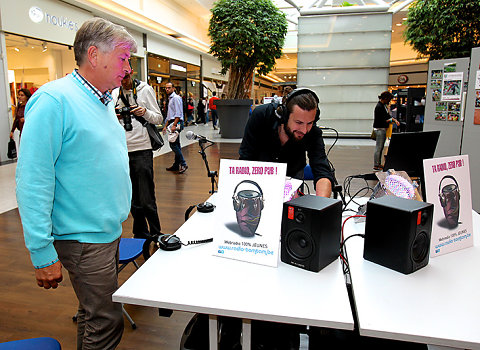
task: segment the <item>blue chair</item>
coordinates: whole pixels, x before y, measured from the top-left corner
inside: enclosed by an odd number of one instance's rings
[[[143,247],[147,239],[131,238],[121,238],[119,245],[119,262],[120,266],[118,272],[122,271],[129,263],[133,263],[136,268],[137,268],[138,270],[139,266],[135,260],[143,253]],[[132,329],[136,329],[137,326],[122,304],[122,309],[123,313],[130,323],[132,328]]]
[[[42,337],[38,338],[27,339],[12,341],[4,343],[0,343],[0,350],[61,350],[61,346],[59,342],[55,339],[48,337]]]
[[[307,164],[304,169],[304,180],[312,180],[314,179],[312,170],[309,164]]]
[[[146,239],[132,238],[121,238],[119,245],[119,262],[120,266],[119,268],[119,272],[123,270],[131,261],[138,270],[139,267],[135,260],[143,253],[143,247],[145,243]]]

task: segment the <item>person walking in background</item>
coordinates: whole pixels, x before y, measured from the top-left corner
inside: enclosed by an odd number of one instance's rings
[[[176,130],[179,134],[183,128],[184,118],[182,98],[175,93],[175,89],[172,83],[168,82],[165,87],[169,99],[168,110],[164,128],[162,133],[166,133],[168,126],[169,132],[174,133]],[[171,149],[175,155],[174,164],[170,167],[166,168],[167,171],[176,171],[179,173],[184,173],[188,168],[188,167],[182,153],[180,142],[180,136],[178,135],[174,141],[169,143]]]
[[[195,124],[194,119],[194,112],[195,108],[194,104],[193,95],[190,91],[188,94],[187,103],[187,126]]]
[[[124,127],[126,136],[129,160],[130,176],[132,184],[132,193],[131,212],[133,219],[133,234],[135,238],[146,238],[150,236],[161,236],[161,227],[156,204],[153,163],[153,153],[150,138],[146,126],[146,122],[156,125],[162,123],[162,115],[158,106],[154,90],[147,83],[132,79],[131,73],[125,75],[121,87],[112,91],[112,96],[116,109],[126,107],[131,108],[130,114],[131,130],[123,124],[123,114],[117,114],[121,123]]]
[[[199,98],[197,106],[197,123],[201,123],[205,124],[206,122],[205,115],[205,111],[206,105],[205,100],[202,96],[202,98]]]
[[[21,88],[17,93],[17,98],[18,102],[15,111],[15,116],[10,134],[10,139],[13,139],[15,130],[18,129],[20,134],[19,135],[19,141],[20,141],[23,128],[24,124],[24,113],[25,107],[29,99],[32,95],[30,91],[25,88]]]
[[[376,131],[376,143],[374,155],[374,170],[382,170],[383,168],[381,163],[384,146],[386,140],[386,136],[387,130],[389,123],[394,123],[398,126],[400,124],[397,119],[394,118],[390,115],[387,107],[392,99],[393,99],[393,95],[388,91],[384,91],[378,96],[379,100],[375,108],[374,113],[374,120],[373,127]]]
[[[117,289],[118,248],[122,229],[122,222],[128,218],[131,202],[131,186],[125,133],[116,116],[109,91],[120,86],[123,77],[131,70],[129,62],[130,52],[137,49],[136,41],[124,28],[101,18],[93,18],[84,22],[76,33],[73,47],[76,61],[79,67],[66,77],[47,83],[32,95],[25,109],[25,121],[16,172],[16,195],[26,243],[34,267],[37,285],[45,289],[56,288],[63,279],[62,266],[68,270],[72,285],[79,302],[77,317],[77,349],[90,350],[115,349],[121,339],[124,327],[123,323],[122,304],[112,302],[112,295]]]
[[[217,130],[217,119],[218,117],[216,109],[217,107],[214,103],[215,100],[220,100],[218,99],[220,98],[216,97],[216,93],[214,90],[212,93],[213,96],[210,98],[209,103],[209,109],[211,110],[212,122],[214,131],[215,130]]]

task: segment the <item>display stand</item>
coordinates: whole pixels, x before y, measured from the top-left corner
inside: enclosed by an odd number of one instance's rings
[[[425,88],[407,88],[403,89],[392,91],[396,98],[396,119],[401,123],[397,131],[402,132],[419,131],[423,131],[423,121],[425,110],[425,105],[421,103],[425,96]]]

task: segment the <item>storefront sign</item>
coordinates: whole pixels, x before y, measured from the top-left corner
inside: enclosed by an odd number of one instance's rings
[[[184,72],[188,71],[187,70],[186,67],[181,66],[176,64],[171,64],[170,68],[173,70]]]
[[[90,13],[64,3],[58,1],[48,0],[25,0],[9,2],[5,1],[0,2],[1,30],[12,33],[64,44],[72,45],[76,32],[84,22],[92,17]]]
[[[42,9],[38,7],[32,7],[29,11],[29,15],[31,20],[35,23],[40,23],[43,19],[47,23],[54,26],[66,29],[71,30],[77,31],[79,27],[78,23],[69,19],[68,17],[60,15],[60,16],[53,15],[48,13],[44,13]]]

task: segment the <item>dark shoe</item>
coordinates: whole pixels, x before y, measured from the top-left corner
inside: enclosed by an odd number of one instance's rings
[[[150,234],[144,233],[133,233],[133,237],[136,238],[145,239],[150,238]]]
[[[177,171],[179,170],[179,166],[173,165],[172,166],[165,169],[168,171]]]
[[[383,167],[379,166],[375,166],[374,165],[373,170],[379,170],[379,171],[383,170]]]
[[[188,165],[181,165],[178,171],[178,173],[182,174],[183,173],[188,169]]]

